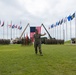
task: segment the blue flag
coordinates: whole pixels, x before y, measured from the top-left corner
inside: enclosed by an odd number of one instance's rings
[[[15,28],[15,25],[12,25],[12,28]]]
[[[63,18],[60,22],[61,25],[63,22]]]
[[[22,25],[20,28],[21,31],[22,27]]]
[[[75,13],[73,13],[71,17],[71,19],[72,21],[74,17],[75,19]]]
[[[68,21],[71,21],[71,15],[70,15],[67,17]]]
[[[59,22],[56,22],[56,26],[59,25]]]
[[[59,26],[60,22],[60,20],[58,23]]]
[[[55,26],[52,24],[51,27],[52,28]]]

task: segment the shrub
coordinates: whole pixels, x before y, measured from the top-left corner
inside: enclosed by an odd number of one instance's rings
[[[10,44],[10,39],[0,39],[0,45],[5,45]]]
[[[46,39],[45,42],[45,44],[64,44],[64,40],[60,40],[52,39]]]

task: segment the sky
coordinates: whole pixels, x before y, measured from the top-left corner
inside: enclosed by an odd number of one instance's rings
[[[7,23],[10,24],[12,20],[13,25],[14,24],[18,24],[19,25],[21,21],[21,26],[23,27],[22,31],[18,31],[17,33],[19,34],[17,34],[19,37],[20,35],[28,23],[31,25],[29,26],[36,26],[40,25],[39,26],[43,23],[47,29],[49,28],[47,27],[59,20],[75,12],[76,10],[76,0],[0,0],[0,18],[1,22],[3,21],[5,22],[4,33],[4,38],[6,38],[7,36],[7,32],[6,34],[7,30]],[[0,27],[1,32],[0,33],[0,38],[3,38],[3,29],[4,28]],[[48,30],[52,37],[53,35],[53,34],[51,30]],[[29,28],[26,29],[28,30],[24,33],[28,33],[29,36]],[[43,27],[42,29],[42,33],[46,32]],[[8,30],[9,32],[8,31],[9,35],[8,37],[11,38],[10,37],[10,29]],[[15,37],[17,36],[15,35],[14,35],[12,36]],[[14,34],[14,29],[13,32]]]

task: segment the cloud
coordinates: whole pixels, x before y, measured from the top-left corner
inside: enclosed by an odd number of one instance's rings
[[[47,1],[45,0],[26,0],[28,1],[22,0],[24,1],[20,0],[20,2],[23,6],[29,13],[34,15],[37,16],[39,15],[37,14],[43,14],[46,10],[47,8],[48,10],[48,0]]]
[[[21,16],[22,12],[19,8],[21,6],[17,5],[17,2],[16,1],[12,1],[4,0],[6,1],[3,0],[1,1],[0,2],[0,11],[1,9],[0,15],[2,20],[7,20],[5,21],[9,20],[13,20],[18,18],[20,14]],[[15,2],[16,2],[16,3],[15,4]]]
[[[7,21],[11,22],[11,19],[13,23],[19,24],[20,22],[21,21],[22,21],[23,29],[28,22],[31,24],[29,25],[41,25],[39,24],[44,23],[44,24],[47,28],[49,24],[50,25],[54,23],[56,23],[56,21],[58,21],[67,16],[70,14],[74,13],[76,10],[76,0],[0,0],[0,20],[4,20],[7,24]]]
[[[0,9],[2,10],[1,15],[3,18],[4,16],[6,20],[8,15],[8,19],[12,19],[10,20],[14,19],[17,20],[15,19],[19,20],[17,19],[23,19],[21,20],[26,19],[28,21],[30,21],[30,19],[33,23],[37,21],[35,21],[36,19],[39,23],[39,19],[40,21],[41,19],[40,24],[42,20],[42,22],[49,22],[47,23],[55,22],[55,21],[60,19],[71,13],[75,11],[75,5],[76,7],[75,3],[76,1],[74,0],[69,0],[71,1],[67,0],[9,0],[11,1],[7,0],[0,0],[1,5],[0,3]]]

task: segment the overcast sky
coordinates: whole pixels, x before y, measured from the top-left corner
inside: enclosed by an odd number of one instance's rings
[[[27,23],[30,23],[30,25],[41,25],[42,22],[46,27],[67,16],[70,14],[74,13],[76,10],[76,0],[0,0],[0,19],[1,21],[5,21],[6,25],[8,21],[9,24],[12,20],[13,23],[19,24],[21,20],[22,24],[22,25],[24,28],[26,24],[27,26]]]

